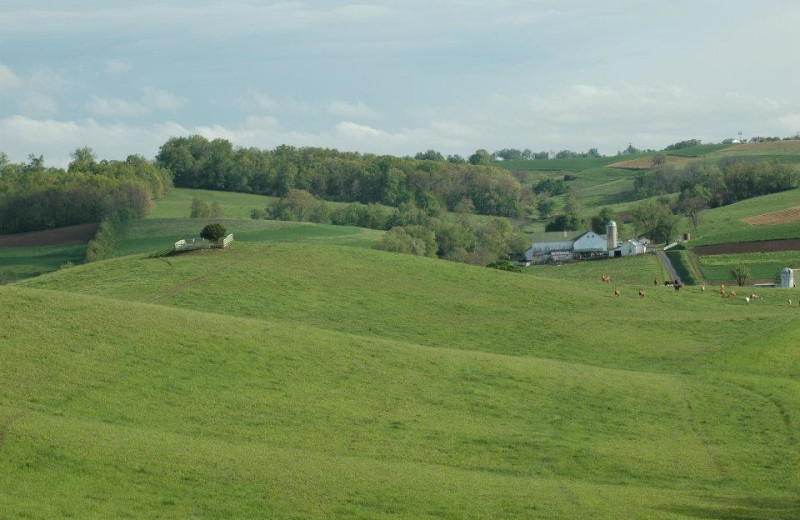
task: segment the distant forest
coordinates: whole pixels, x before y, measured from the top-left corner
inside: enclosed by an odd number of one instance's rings
[[[0,233],[16,233],[84,223],[95,223],[109,218],[120,219],[144,216],[151,204],[152,199],[162,197],[172,186],[171,173],[143,157],[133,155],[122,161],[97,161],[89,148],[76,150],[67,169],[45,167],[42,156],[30,156],[28,163],[11,163],[5,154],[0,153]]]
[[[513,217],[519,217],[530,211],[533,198],[532,190],[522,187],[517,179],[508,171],[486,165],[489,161],[488,153],[477,161],[470,161],[384,156],[319,148],[299,148],[283,145],[271,150],[252,148],[235,148],[228,140],[220,139],[208,140],[200,136],[171,138],[161,147],[156,159],[157,165],[172,172],[175,186],[180,187],[243,192],[277,196],[284,196],[294,189],[306,191],[321,199],[344,202],[376,203],[393,206],[409,203],[430,212],[440,208],[452,211],[459,205],[469,204],[477,214]]]

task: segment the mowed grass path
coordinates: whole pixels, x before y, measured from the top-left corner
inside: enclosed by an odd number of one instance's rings
[[[639,280],[618,278],[625,297],[618,299],[590,272],[558,280],[363,249],[307,244],[238,244],[234,249],[158,259],[127,257],[78,267],[0,289],[0,382],[0,423],[3,433],[0,462],[0,517],[291,518],[800,518],[798,424],[800,397],[799,308],[774,303],[757,306],[694,291],[651,290],[644,300],[635,296]],[[624,269],[650,277],[654,266],[631,261]]]

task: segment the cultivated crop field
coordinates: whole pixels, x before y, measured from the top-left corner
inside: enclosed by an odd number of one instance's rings
[[[730,242],[746,242],[800,237],[800,221],[787,222],[768,226],[755,226],[745,221],[745,219],[774,212],[780,210],[794,208],[800,206],[800,189],[791,190],[746,200],[729,205],[705,211],[702,215],[701,222],[696,231],[692,230],[693,239],[691,243],[692,247],[711,244],[718,244]]]
[[[781,269],[785,267],[800,268],[800,251],[785,251],[783,252],[769,252],[742,254],[722,254],[697,256],[697,261],[706,279],[716,281],[731,279],[730,270],[738,264],[744,264],[749,268],[752,274],[751,281],[773,281],[779,278]]]
[[[800,207],[795,207],[764,214],[742,219],[747,223],[756,226],[769,226],[794,222],[800,220]]]
[[[102,517],[163,518],[597,518],[601,519],[800,518],[797,427],[800,410],[800,359],[796,347],[800,308],[769,301],[757,306],[694,290],[648,290],[643,300],[636,293],[660,271],[650,257],[535,270],[520,274],[360,248],[315,244],[239,242],[233,250],[207,251],[159,259],[128,256],[63,270],[0,289],[0,518]],[[612,273],[611,285],[600,283],[597,268]],[[780,294],[797,299],[800,290],[785,290]],[[612,284],[621,288],[622,298],[614,298]]]

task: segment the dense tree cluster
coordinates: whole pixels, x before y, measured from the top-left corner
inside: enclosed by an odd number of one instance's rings
[[[698,139],[689,139],[683,141],[677,142],[669,145],[663,150],[668,151],[678,150],[682,149],[689,148],[701,145],[701,141]]]
[[[139,156],[130,156],[124,161],[96,161],[90,149],[84,148],[76,151],[67,170],[56,168],[46,168],[42,157],[31,156],[28,163],[10,163],[4,153],[0,155],[0,233],[13,233],[39,230],[54,227],[94,222],[98,222],[113,215],[125,218],[143,216],[150,206],[151,199],[161,197],[172,186],[170,173]]]
[[[455,219],[448,219],[442,210],[430,211],[406,202],[395,208],[374,204],[352,203],[336,207],[304,190],[291,190],[287,195],[269,206],[266,210],[253,210],[251,217],[357,226],[388,231],[378,246],[384,250],[439,258],[482,265],[497,261],[521,258],[528,245],[526,235],[517,232],[506,219],[492,219],[482,224],[477,224],[471,213],[469,204],[461,204],[457,208],[460,212]]]
[[[681,169],[668,165],[661,165],[648,172],[641,172],[634,180],[634,198],[645,198],[683,191],[692,186],[700,186],[704,188],[703,196],[707,197],[706,204],[712,208],[733,203],[745,199],[791,189],[798,186],[800,174],[793,166],[770,161],[742,158],[725,158],[716,165],[699,162],[692,163]]]
[[[229,141],[222,139],[208,140],[200,136],[171,138],[161,147],[156,159],[157,164],[173,172],[175,186],[182,187],[245,192],[279,196],[284,196],[294,189],[304,190],[322,199],[343,202],[378,203],[393,206],[410,201],[426,210],[441,207],[452,210],[464,199],[469,199],[479,214],[519,217],[529,210],[532,194],[523,188],[510,172],[488,166],[481,149],[470,160],[470,164],[441,159],[441,154],[432,150],[418,155],[420,159],[373,155],[319,148],[298,148],[284,145],[271,150],[248,148],[235,149]]]
[[[555,196],[564,194],[566,190],[566,185],[564,179],[557,179],[548,178],[538,181],[533,187],[534,194],[547,194],[551,196]]]

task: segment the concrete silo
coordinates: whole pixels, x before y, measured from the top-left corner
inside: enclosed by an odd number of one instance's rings
[[[609,221],[606,227],[607,244],[607,248],[609,251],[617,248],[618,244],[618,239],[617,226],[614,221]]]

